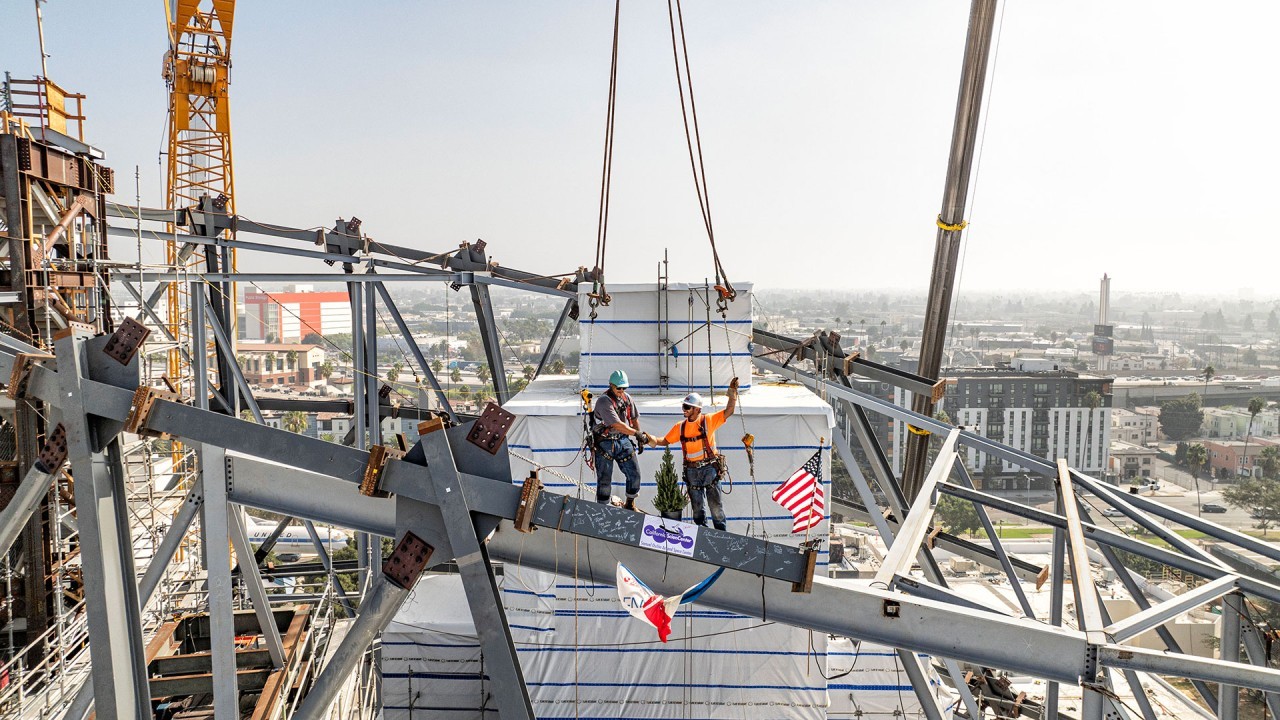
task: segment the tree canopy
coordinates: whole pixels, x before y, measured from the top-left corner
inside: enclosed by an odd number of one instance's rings
[[[1250,515],[1257,521],[1256,527],[1265,531],[1274,523],[1280,519],[1280,481],[1265,479],[1246,478],[1234,485],[1227,487],[1223,492],[1223,498],[1229,505],[1249,511]]]
[[[1187,396],[1166,402],[1162,404],[1159,416],[1159,422],[1162,432],[1172,440],[1182,440],[1193,437],[1198,434],[1203,420],[1203,414],[1198,396],[1193,393]]]
[[[982,527],[977,511],[972,502],[946,495],[939,497],[935,512],[935,518],[947,531],[957,535],[975,532]]]

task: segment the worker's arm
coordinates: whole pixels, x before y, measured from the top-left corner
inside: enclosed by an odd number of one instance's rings
[[[728,394],[728,402],[723,414],[725,418],[731,417],[735,413],[738,397],[738,390],[739,380],[735,376],[730,382]]]
[[[624,423],[613,423],[610,427],[621,434],[631,436],[636,434],[637,430],[632,428],[631,426]]]
[[[650,445],[654,447],[663,446],[668,446],[675,443],[679,440],[680,423],[677,423],[665,436],[661,437],[650,435]]]

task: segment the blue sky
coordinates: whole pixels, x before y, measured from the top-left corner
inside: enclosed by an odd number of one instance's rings
[[[232,95],[238,209],[251,219],[309,227],[356,214],[378,239],[437,251],[482,236],[502,264],[552,274],[593,262],[613,7],[609,2],[241,2],[234,24]],[[1104,270],[1114,276],[1113,289],[1224,292],[1251,285],[1261,297],[1273,297],[1267,271],[1280,261],[1274,219],[1280,159],[1272,78],[1280,53],[1271,36],[1280,8],[1270,3],[1237,3],[1212,9],[1181,2],[1010,4],[1003,18],[959,292],[1031,288],[1093,291]],[[684,10],[717,237],[730,277],[768,287],[927,288],[969,5],[961,2],[774,2],[690,0]],[[615,282],[652,280],[664,247],[671,249],[673,278],[696,281],[712,272],[694,196],[675,86],[665,4],[628,1],[623,6],[608,278]],[[89,136],[116,170],[121,202],[133,202],[133,167],[138,165],[144,206],[161,203],[165,92],[159,69],[166,42],[162,3],[97,3],[50,0],[44,7],[50,75],[67,88],[88,94]],[[0,5],[0,68],[22,78],[39,72],[33,4],[16,0]]]

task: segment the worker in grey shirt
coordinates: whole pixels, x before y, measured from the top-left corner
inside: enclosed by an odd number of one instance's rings
[[[610,502],[613,467],[616,462],[626,481],[625,509],[636,510],[635,500],[640,488],[640,475],[637,461],[638,445],[648,444],[648,437],[640,429],[636,407],[626,390],[630,384],[625,372],[618,370],[611,373],[609,390],[598,398],[593,408],[591,436],[594,462],[597,479],[597,502],[604,503]]]

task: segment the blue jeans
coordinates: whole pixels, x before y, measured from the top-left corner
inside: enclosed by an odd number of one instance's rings
[[[714,528],[720,530],[726,530],[726,519],[722,503],[721,495],[718,485],[718,474],[715,465],[706,465],[699,467],[685,467],[685,480],[688,486],[690,501],[692,506],[694,523],[706,527],[706,510],[703,498],[710,507]]]
[[[616,461],[626,480],[626,493],[628,498],[636,498],[640,489],[640,474],[637,462],[637,455],[635,446],[629,438],[600,440],[594,450],[594,458],[597,480],[597,502],[608,503],[611,497],[611,482],[614,464]]]

